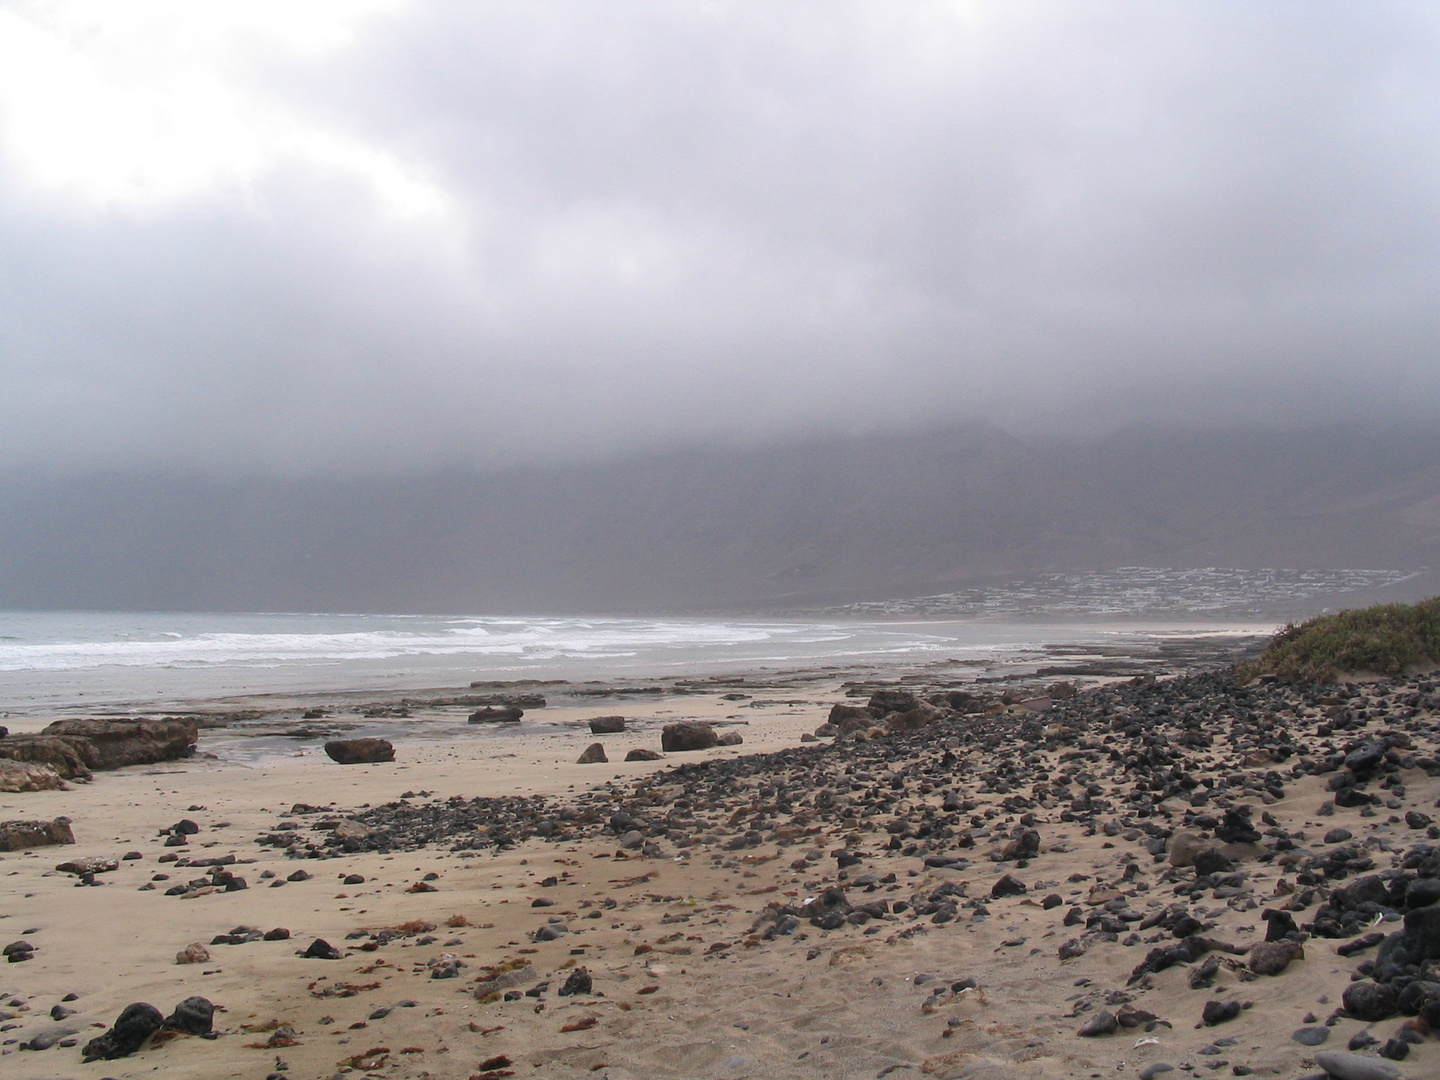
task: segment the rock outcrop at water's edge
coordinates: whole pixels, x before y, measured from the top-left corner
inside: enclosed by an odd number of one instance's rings
[[[169,717],[161,719],[83,719],[54,721],[36,735],[11,735],[0,741],[0,757],[49,765],[64,779],[86,779],[90,772],[179,759],[193,755],[198,741],[198,724],[189,718]]]
[[[92,763],[98,758],[93,748],[84,741],[78,748],[76,739],[47,735],[12,735],[0,740],[0,758],[12,761],[47,766],[64,780],[88,780],[91,776]]]

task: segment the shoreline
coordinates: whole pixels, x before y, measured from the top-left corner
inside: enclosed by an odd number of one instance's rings
[[[815,662],[785,661],[763,664],[738,659],[674,670],[653,667],[584,680],[518,671],[515,678],[471,680],[470,685],[438,684],[421,679],[398,687],[391,678],[377,678],[373,684],[301,689],[280,686],[270,689],[213,694],[131,696],[123,699],[85,700],[73,693],[48,701],[4,699],[0,720],[17,731],[36,730],[51,719],[85,716],[159,715],[163,713],[192,713],[199,716],[260,710],[280,715],[289,710],[340,705],[395,704],[407,699],[447,697],[524,688],[540,690],[562,699],[603,697],[616,688],[639,685],[672,689],[676,693],[695,692],[726,679],[779,684],[834,677],[842,681],[941,677],[1015,681],[1036,676],[1036,669],[1045,669],[1058,679],[1068,672],[1088,678],[1088,669],[1113,669],[1116,677],[1127,677],[1147,669],[1169,673],[1177,663],[1214,664],[1229,662],[1260,646],[1272,630],[1219,625],[1211,629],[1189,623],[1127,627],[1124,632],[1152,635],[1144,641],[1092,640],[1030,643],[1034,658],[1025,661],[1002,655],[957,659],[928,655],[899,658],[874,655],[860,660],[822,658]],[[265,681],[263,671],[254,678]]]

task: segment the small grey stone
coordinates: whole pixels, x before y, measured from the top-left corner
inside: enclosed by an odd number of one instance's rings
[[[1174,1066],[1165,1062],[1156,1062],[1147,1066],[1140,1071],[1139,1076],[1140,1080],[1154,1080],[1154,1078],[1163,1074],[1174,1070]]]
[[[21,1044],[23,1048],[33,1051],[39,1051],[51,1048],[62,1040],[77,1033],[79,1029],[73,1026],[59,1026],[36,1033],[28,1042]]]
[[[1211,1026],[1230,1021],[1240,1015],[1242,1005],[1236,1001],[1208,1001],[1202,1010],[1202,1023],[1207,1026]]]
[[[1292,1033],[1292,1040],[1306,1046],[1319,1046],[1328,1040],[1330,1033],[1329,1029],[1324,1027],[1304,1027]]]
[[[1078,1034],[1082,1037],[1094,1037],[1112,1034],[1118,1029],[1118,1021],[1114,1014],[1107,1010],[1101,1009],[1091,1016],[1079,1030]]]

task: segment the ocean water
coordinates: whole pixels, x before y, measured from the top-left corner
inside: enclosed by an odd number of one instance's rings
[[[530,679],[583,681],[897,662],[911,664],[950,660],[1000,664],[1045,659],[1047,646],[1135,647],[1192,634],[1269,633],[1272,623],[1216,625],[1181,621],[1146,626],[1087,622],[1044,623],[986,620],[904,621],[677,618],[527,618],[400,616],[395,615],[0,612],[0,715],[121,706],[156,708],[204,700],[257,694],[347,690],[383,691],[466,686],[472,681]]]

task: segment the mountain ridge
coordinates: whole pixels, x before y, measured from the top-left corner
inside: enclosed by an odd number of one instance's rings
[[[1274,433],[1132,429],[1091,441],[1023,440],[986,424],[915,433],[818,438],[759,448],[675,450],[606,463],[383,478],[213,478],[121,473],[68,477],[0,476],[0,605],[7,608],[493,612],[659,611],[760,608],[940,588],[954,583],[1132,565],[1414,569],[1440,565],[1440,434],[1338,430]]]

